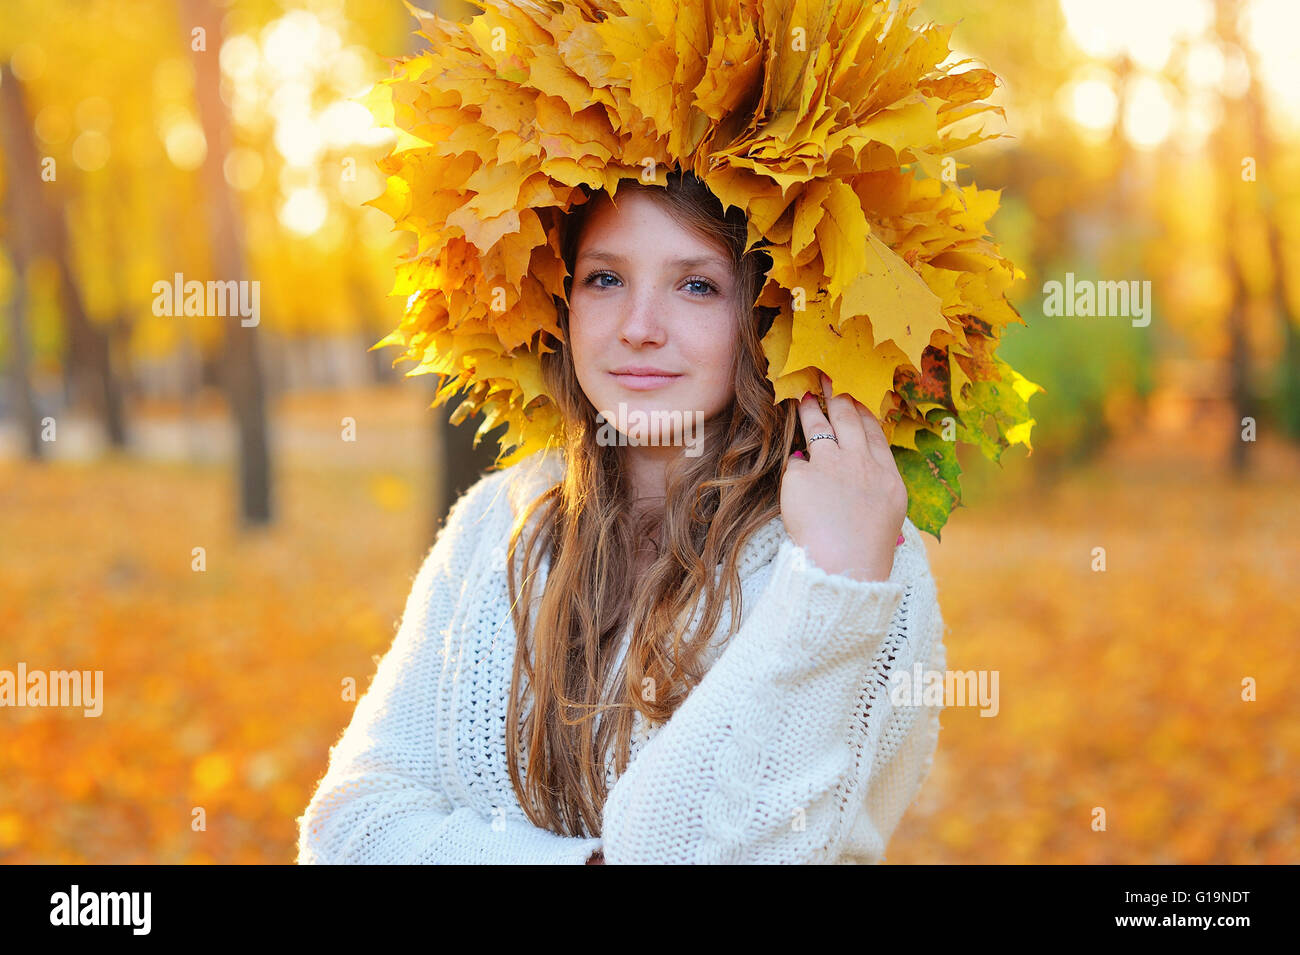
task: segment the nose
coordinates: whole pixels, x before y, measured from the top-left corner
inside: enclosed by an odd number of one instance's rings
[[[658,295],[650,289],[628,297],[626,308],[620,319],[619,332],[621,342],[633,348],[645,346],[662,345],[665,339],[666,331],[662,319],[664,304]]]

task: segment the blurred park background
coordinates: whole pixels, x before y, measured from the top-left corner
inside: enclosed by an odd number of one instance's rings
[[[451,499],[491,463],[492,450],[430,405],[432,376],[407,377],[393,350],[368,350],[398,321],[400,301],[387,297],[400,244],[386,215],[360,204],[383,191],[374,162],[391,144],[354,98],[389,70],[384,58],[418,49],[415,20],[399,0],[6,0],[0,21],[0,668],[105,670],[103,716],[58,709],[0,709],[0,861],[15,863],[288,863],[295,856],[296,822],[354,705],[340,689],[349,677],[362,692],[392,637],[414,574]],[[1291,0],[925,0],[924,17],[952,23],[954,57],[975,57],[1000,75],[1007,136],[961,153],[960,181],[1002,190],[994,238],[1027,275],[1011,292],[1027,326],[1011,326],[1000,354],[1047,393],[1034,398],[1033,455],[1014,450],[997,466],[962,446],[964,504],[929,548],[946,623],[949,668],[998,670],[1001,711],[990,720],[973,707],[947,709],[932,778],[891,843],[887,862],[1277,863],[1298,861],[1300,722],[1294,702],[1300,610],[1300,61],[1294,53],[1300,10]],[[261,319],[253,335],[230,319],[155,316],[153,284],[173,277],[259,280]],[[1044,315],[1044,283],[1077,279],[1151,282],[1152,321]],[[423,3],[445,16],[472,16],[471,5]],[[192,571],[193,548],[205,548],[206,573]]]

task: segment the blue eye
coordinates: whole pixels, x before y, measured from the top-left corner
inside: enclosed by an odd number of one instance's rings
[[[705,279],[697,279],[689,279],[687,285],[702,285],[708,290],[704,292],[692,293],[696,295],[705,296],[716,293],[717,289],[713,283]]]
[[[583,286],[593,286],[597,288],[610,288],[616,287],[608,284],[603,284],[598,280],[608,278],[618,281],[617,276],[610,272],[603,270],[590,273],[583,281]],[[704,286],[704,291],[694,291],[689,293],[697,297],[705,297],[711,295],[718,294],[717,286],[709,280],[701,278],[693,278],[684,283],[688,286]]]

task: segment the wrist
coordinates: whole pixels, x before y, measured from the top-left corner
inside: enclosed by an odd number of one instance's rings
[[[866,567],[853,567],[831,572],[861,582],[889,582],[892,572],[892,562],[888,565],[873,565]]]
[[[861,582],[881,582],[890,580],[893,568],[894,550],[892,547],[888,552],[864,556],[849,557],[819,554],[810,552],[809,557],[813,564],[829,574],[841,576]]]

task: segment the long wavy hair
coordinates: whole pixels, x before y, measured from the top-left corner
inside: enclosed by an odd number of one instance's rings
[[[630,180],[617,190],[645,189],[685,226],[728,252],[735,270],[737,347],[733,349],[734,398],[723,411],[706,421],[698,457],[679,455],[669,465],[662,511],[633,508],[623,448],[597,441],[597,410],[580,387],[569,348],[549,334],[542,362],[545,383],[562,416],[563,479],[531,502],[515,522],[508,548],[508,582],[517,643],[506,723],[507,761],[514,791],[532,823],[562,835],[599,836],[610,758],[617,776],[627,768],[635,709],[653,723],[666,722],[702,677],[701,656],[729,599],[731,634],[739,627],[741,594],[737,560],[744,540],[779,513],[780,480],[799,428],[795,401],[776,402],[760,341],[776,311],[754,305],[772,261],[759,246],[745,252],[747,230],[743,210],[723,206],[696,175],[673,172],[666,188]],[[568,337],[568,307],[579,240],[594,205],[611,198],[601,189],[562,218],[562,252],[567,271],[564,300],[557,299],[560,329]],[[545,551],[551,560],[535,619],[530,619],[535,581]],[[646,572],[634,574],[636,552],[648,544],[656,553]],[[618,652],[629,622],[632,630],[626,654]],[[527,763],[522,775],[520,753],[526,749]]]

